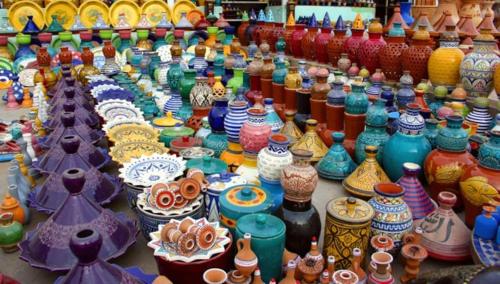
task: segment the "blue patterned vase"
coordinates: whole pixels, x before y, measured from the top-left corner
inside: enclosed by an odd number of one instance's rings
[[[466,131],[462,128],[463,120],[462,116],[453,115],[451,116],[447,116],[446,119],[447,123],[445,127],[440,130],[436,139],[437,144],[437,148],[443,150],[453,152],[462,152],[466,150],[468,142],[468,135]]]
[[[479,134],[483,134],[489,129],[492,122],[493,118],[489,113],[489,106],[488,108],[489,99],[480,97],[474,100],[474,106],[472,111],[466,116],[465,120],[471,122],[475,123],[478,125],[476,133]]]
[[[279,133],[281,129],[284,125],[283,121],[281,119],[274,109],[273,104],[273,99],[271,98],[266,98],[265,97],[264,102],[265,109],[267,113],[266,120],[266,124],[270,125],[273,133]]]
[[[368,98],[364,90],[364,85],[361,83],[352,83],[352,92],[346,97],[345,102],[345,112],[351,114],[363,114],[367,112],[369,103]]]
[[[239,140],[240,130],[244,123],[248,120],[248,116],[246,111],[248,107],[248,103],[243,101],[234,101],[229,104],[229,111],[224,120],[224,124],[225,132],[227,133],[229,141],[239,144]]]

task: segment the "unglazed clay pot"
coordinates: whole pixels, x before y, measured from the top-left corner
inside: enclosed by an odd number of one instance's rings
[[[392,35],[389,31],[389,36],[386,40],[387,44],[381,48],[378,54],[379,58],[380,65],[383,70],[387,80],[397,82],[401,76],[403,71],[401,61],[401,57],[404,50],[408,48],[408,46],[405,41],[405,36],[396,33]],[[395,27],[400,23],[394,23]]]
[[[401,57],[403,70],[409,70],[414,79],[414,82],[420,82],[422,79],[427,78],[427,64],[432,52],[432,49],[429,45],[430,40],[430,36],[428,31],[426,31],[425,26],[419,26],[419,30],[413,35],[412,42],[409,48],[404,50]]]
[[[237,241],[237,246],[238,252],[235,257],[235,266],[238,270],[243,276],[247,277],[251,276],[257,267],[258,261],[257,257],[251,249],[251,233],[245,233],[243,238]]]

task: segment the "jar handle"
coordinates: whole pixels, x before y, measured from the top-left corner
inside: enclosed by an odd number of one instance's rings
[[[242,250],[244,246],[244,242],[243,244],[244,239],[238,239],[236,244],[237,246],[238,252]]]

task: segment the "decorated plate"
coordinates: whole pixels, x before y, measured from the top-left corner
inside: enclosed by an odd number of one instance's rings
[[[134,107],[134,105],[128,101],[124,100],[116,99],[109,99],[111,100],[106,100],[98,103],[95,107],[95,109],[98,114],[102,114],[102,110],[106,108],[109,104],[120,104],[129,105],[130,107]],[[114,85],[99,85],[91,90],[91,94],[95,97],[99,96],[97,95],[99,94],[95,95],[96,90],[100,89],[102,87],[106,88],[104,89],[111,88],[120,88],[121,90],[121,87]]]
[[[92,28],[97,20],[100,13],[105,23],[109,25],[109,11],[108,7],[105,3],[100,0],[88,0],[81,4],[78,10],[78,13],[84,26],[88,28]]]
[[[193,23],[193,27],[204,15],[203,12],[197,9],[193,9],[187,14],[187,18],[192,25]]]
[[[127,118],[123,119],[117,119],[110,121],[103,125],[102,130],[106,132],[106,134],[112,129],[117,126],[124,124],[134,124],[147,126],[151,126],[149,121],[146,121],[142,118]]]
[[[205,218],[195,220],[189,217],[185,219],[190,219],[194,224],[192,225],[201,227],[206,225],[210,225],[215,229],[216,239],[213,245],[208,249],[204,250],[199,248],[189,255],[183,255],[178,252],[177,245],[176,243],[164,242],[161,238],[161,231],[165,225],[163,224],[158,226],[158,231],[150,233],[151,241],[147,243],[150,248],[154,249],[154,255],[159,256],[169,261],[192,262],[198,260],[206,260],[217,254],[222,253],[227,249],[225,247],[232,241],[228,235],[228,229],[221,226],[219,222],[210,222]],[[173,223],[178,226],[183,220],[179,220],[171,219],[169,223]]]
[[[133,159],[123,165],[120,169],[120,176],[124,182],[139,186],[151,186],[156,183],[172,181],[176,178],[182,175],[186,167],[186,161],[179,157],[168,154],[155,154],[150,156]]]
[[[8,12],[8,17],[13,27],[18,31],[22,31],[28,19],[28,16],[33,16],[33,20],[37,26],[41,29],[44,27],[45,23],[44,18],[44,14],[42,8],[35,3],[31,1],[27,0],[22,0],[11,5]]]
[[[119,19],[119,15],[123,13],[128,21],[131,27],[135,27],[138,23],[140,19],[141,11],[139,6],[134,2],[130,0],[118,0],[112,4],[109,10],[109,18],[111,23],[113,27],[117,26]]]
[[[13,70],[15,73],[19,73],[26,68],[27,68],[28,65],[33,62],[36,62],[36,56],[34,55],[28,55],[30,56],[25,56],[17,59],[16,61],[15,59],[13,66]]]
[[[193,10],[197,9],[196,8],[195,4],[189,0],[180,0],[175,3],[173,10],[173,19],[172,19],[175,25],[179,22],[181,18],[181,14],[185,11],[186,15]]]
[[[52,15],[56,15],[59,22],[66,30],[70,29],[74,22],[75,17],[78,13],[78,9],[72,2],[65,0],[58,0],[52,1],[45,7],[45,21],[47,26],[51,25],[52,19]]]
[[[120,143],[125,141],[134,140],[139,140],[158,141],[159,131],[148,125],[138,124],[122,124],[112,128],[107,134],[109,140],[115,143]]]
[[[32,87],[35,85],[34,80],[35,74],[39,71],[36,69],[27,69],[29,68],[22,70],[18,75],[19,79],[18,79],[20,83],[24,86],[28,87]]]
[[[0,57],[0,69],[5,69],[11,71],[13,71],[13,62],[6,58]]]
[[[112,159],[120,164],[122,164],[129,161],[133,158],[139,158],[145,156],[149,156],[153,154],[161,154],[168,153],[169,149],[162,143],[152,140],[147,140],[144,138],[138,137],[142,139],[126,140],[122,140],[118,143],[113,146],[110,150],[110,155]]]
[[[152,26],[154,27],[161,21],[163,12],[166,13],[167,20],[170,20],[172,17],[172,13],[167,3],[161,0],[151,0],[144,3],[141,8],[142,9],[142,13],[146,14],[147,18]]]
[[[102,110],[102,116],[106,122],[109,121],[116,119],[131,118],[142,118],[143,114],[141,110],[135,107],[130,107],[129,105],[117,104],[111,104]]]

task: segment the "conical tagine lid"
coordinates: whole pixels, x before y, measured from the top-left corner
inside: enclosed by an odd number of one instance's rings
[[[70,193],[65,201],[46,222],[38,224],[35,230],[28,232],[26,239],[19,245],[21,252],[20,258],[26,261],[33,267],[47,269],[51,271],[67,271],[79,261],[71,251],[70,246],[70,240],[76,233],[86,229],[96,230],[102,237],[102,247],[98,255],[100,259],[107,260],[117,257],[125,252],[128,247],[135,242],[137,231],[135,222],[129,219],[122,213],[115,213],[110,210],[104,209],[81,193],[85,182],[85,172],[81,169],[71,169],[63,173],[63,184]],[[90,255],[95,250],[87,250]]]
[[[74,113],[75,121],[74,125],[77,126],[81,124],[85,124],[92,128],[96,128],[99,124],[99,118],[97,114],[93,111],[89,111],[81,106],[76,104],[73,100],[67,100],[63,106],[63,111],[54,115],[51,119],[47,120],[44,124],[44,128],[51,130],[53,130],[63,124],[62,118],[63,114],[68,113]]]
[[[63,109],[64,103],[69,100],[73,100],[78,105],[83,107],[88,110],[91,111],[93,110],[93,107],[86,98],[82,96],[75,93],[75,88],[67,86],[64,90],[64,97],[58,97],[60,98],[53,97],[52,102],[49,103],[51,106],[48,111],[49,114],[53,116],[54,115],[62,111]]]

